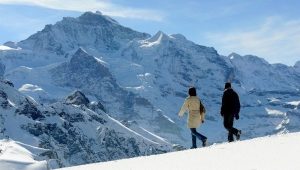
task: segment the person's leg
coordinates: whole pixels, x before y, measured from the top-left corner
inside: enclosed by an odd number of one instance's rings
[[[237,130],[236,139],[236,140],[240,140],[240,136],[242,132],[241,130]]]
[[[232,129],[232,133],[236,136],[236,140],[240,140],[241,130],[237,129],[233,127]]]
[[[242,131],[233,127],[231,129],[231,133],[236,136],[236,140],[239,140],[240,138],[241,132]],[[232,120],[232,125],[234,121],[235,120]]]
[[[232,134],[234,134],[236,136],[238,134],[239,130],[233,127],[231,129]]]
[[[192,135],[193,135],[198,138],[198,139],[202,141],[202,146],[206,146],[207,137],[201,134],[196,131],[196,128],[191,128]]]
[[[192,147],[190,148],[197,148],[196,139],[196,135],[193,133],[195,133],[195,129],[193,128],[189,129],[191,130],[192,140]]]
[[[229,130],[228,135],[228,142],[233,142],[234,140],[233,135]]]
[[[235,132],[234,128],[233,127],[233,115],[232,117],[230,116],[224,116],[224,127],[227,129],[228,133],[228,142],[230,142],[234,141],[233,135]]]
[[[192,135],[192,147],[190,148],[197,148],[196,137],[197,136]]]

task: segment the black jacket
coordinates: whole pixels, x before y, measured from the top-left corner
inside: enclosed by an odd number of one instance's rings
[[[240,108],[240,103],[238,94],[232,89],[230,88],[224,91],[222,99],[221,114],[223,116],[232,116],[237,117],[239,116]]]

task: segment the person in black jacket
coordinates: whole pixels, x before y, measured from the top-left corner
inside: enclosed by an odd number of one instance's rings
[[[228,131],[228,141],[230,142],[234,141],[233,135],[237,136],[236,137],[236,141],[240,139],[241,131],[233,127],[234,119],[234,117],[237,121],[239,119],[240,105],[239,97],[237,93],[231,88],[231,83],[226,82],[225,85],[224,91],[222,99],[221,114],[224,119],[224,126]]]

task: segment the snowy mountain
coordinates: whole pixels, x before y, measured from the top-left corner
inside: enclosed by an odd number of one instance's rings
[[[294,66],[295,69],[299,74],[300,70],[300,61],[296,62],[296,64]]]
[[[243,56],[243,57],[233,53],[233,54],[229,55],[232,64],[236,67],[235,76],[236,78],[243,87],[247,89],[256,89],[260,91],[290,91],[294,90],[298,87],[297,84],[300,80],[299,76],[294,69],[289,67],[282,64],[276,64],[272,65],[267,62],[263,59],[250,55]],[[278,82],[275,85],[274,82]],[[237,69],[242,68],[244,69]]]
[[[190,133],[186,126],[186,120],[179,119],[177,114],[187,94],[187,89],[191,86],[196,86],[198,95],[205,105],[207,112],[207,119],[199,130],[208,137],[209,143],[222,142],[227,139],[220,115],[220,105],[225,81],[231,81],[234,89],[238,92],[242,104],[240,120],[235,125],[243,130],[242,140],[261,136],[299,131],[300,115],[300,90],[299,62],[293,68],[282,64],[270,64],[263,59],[252,55],[241,56],[233,53],[228,56],[222,56],[213,48],[196,44],[188,40],[181,34],[168,35],[159,30],[154,36],[129,29],[121,25],[111,18],[100,13],[87,12],[76,18],[67,17],[53,25],[48,25],[41,31],[20,42],[8,42],[3,45],[0,52],[0,76],[13,82],[15,88],[25,96],[12,92],[18,96],[22,96],[16,107],[20,110],[35,105],[29,110],[35,110],[33,116],[29,116],[31,124],[26,130],[34,132],[28,138],[34,137],[37,141],[45,141],[44,134],[49,138],[52,134],[45,122],[50,114],[50,118],[56,120],[57,133],[66,132],[68,127],[62,127],[65,119],[76,125],[81,130],[64,134],[68,139],[66,143],[58,137],[53,137],[57,142],[49,142],[40,146],[52,151],[60,156],[64,153],[65,157],[59,158],[61,165],[66,166],[150,154],[146,149],[136,153],[126,153],[126,147],[115,147],[114,156],[105,154],[107,150],[96,137],[100,132],[97,127],[107,126],[101,120],[114,123],[108,123],[109,132],[100,133],[104,136],[114,134],[110,131],[122,131],[121,135],[133,135],[136,141],[134,147],[156,147],[156,143],[164,148],[163,151],[170,151],[170,144],[180,144],[179,148],[189,148],[191,143]],[[32,141],[27,142],[18,136],[13,140],[32,145]],[[77,141],[80,144],[73,149],[73,141]],[[84,104],[77,108],[78,102]],[[94,153],[91,148],[98,147]],[[38,127],[38,131],[29,129]],[[41,125],[34,125],[37,120]],[[74,94],[70,96],[74,91],[81,91]],[[123,137],[118,136],[116,141]],[[5,100],[6,105],[10,102]],[[84,137],[79,139],[78,135]],[[22,113],[28,115],[26,111]],[[77,154],[73,154],[74,149]]]
[[[135,39],[144,39],[150,36],[144,33],[140,33],[132,30],[129,28],[123,27],[110,17],[103,15],[100,13],[87,12],[77,18],[65,17],[62,21],[58,22],[54,25],[46,25],[43,30],[31,36],[27,39],[18,43],[18,46],[24,49],[29,49],[41,53],[52,53],[61,56],[67,56],[69,51],[75,50],[80,47],[84,47],[85,49],[94,50],[94,49],[102,53],[112,52],[117,50],[121,48],[125,44]]]
[[[17,141],[26,144],[44,151],[36,156],[35,160],[46,160],[50,159],[50,162],[56,162],[56,167],[75,165],[112,160],[137,156],[155,154],[168,152],[172,150],[172,146],[166,144],[158,143],[149,139],[126,127],[118,121],[107,115],[103,110],[103,105],[100,103],[90,102],[83,93],[77,91],[70,95],[63,101],[57,102],[50,105],[42,105],[36,102],[31,98],[23,95],[7,83],[1,82],[0,85],[0,136],[10,142]],[[5,153],[5,148],[0,151]]]
[[[84,169],[95,170],[99,169],[112,170],[120,169],[124,170],[155,169],[165,170],[182,169],[187,169],[194,170],[203,169],[207,170],[224,169],[240,170],[267,169],[277,170],[288,169],[300,169],[300,164],[298,163],[298,157],[294,155],[299,154],[300,148],[297,143],[300,138],[300,133],[290,133],[292,134],[273,136],[226,144],[226,143],[204,148],[170,153],[152,156],[148,156],[123,160],[113,161],[109,162],[85,165],[66,168],[62,168],[61,170],[79,170]]]

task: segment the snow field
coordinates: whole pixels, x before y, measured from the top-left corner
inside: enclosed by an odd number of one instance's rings
[[[259,138],[243,141],[228,143],[216,144],[205,148],[201,148],[158,155],[147,156],[135,158],[100,163],[64,168],[59,170],[81,170],[83,169],[96,170],[100,169],[111,170],[187,170],[185,169],[194,170],[204,169],[207,170],[214,170],[218,169],[227,170],[267,170],[300,169],[299,159],[297,155],[300,153],[300,148],[299,144],[300,138],[300,132],[288,134]]]

